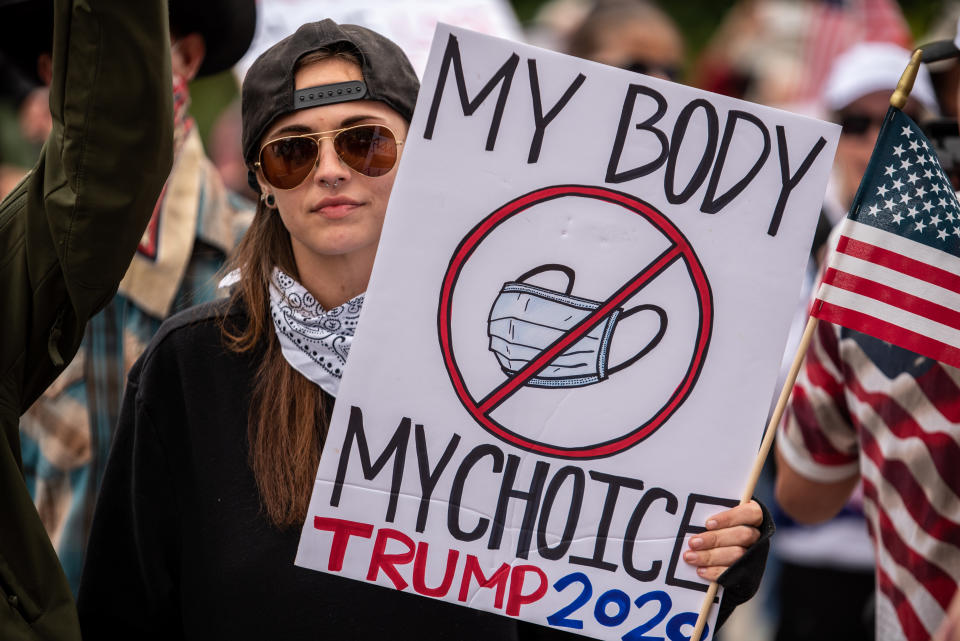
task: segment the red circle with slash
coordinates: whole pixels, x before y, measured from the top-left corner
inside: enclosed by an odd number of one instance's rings
[[[520,448],[548,456],[572,459],[600,458],[618,454],[645,439],[666,422],[690,394],[702,369],[711,335],[713,315],[712,293],[703,268],[688,240],[672,222],[649,204],[631,195],[601,187],[573,185],[561,185],[539,189],[509,202],[489,215],[470,231],[454,252],[443,280],[438,315],[438,335],[445,365],[458,398],[474,419],[491,434]],[[480,243],[503,222],[537,204],[569,196],[592,198],[620,206],[627,212],[643,217],[670,241],[670,247],[621,287],[592,313],[533,359],[505,382],[479,401],[471,396],[456,361],[452,346],[452,298],[462,269]],[[562,447],[529,439],[500,424],[490,416],[494,410],[559,355],[577,341],[612,311],[638,292],[642,287],[679,259],[684,262],[695,288],[700,315],[694,351],[683,378],[664,404],[653,417],[621,436],[601,443],[578,447]]]

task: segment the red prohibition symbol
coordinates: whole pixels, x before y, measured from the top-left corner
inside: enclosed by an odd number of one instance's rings
[[[562,185],[539,189],[511,201],[489,215],[473,228],[455,250],[443,280],[438,311],[438,335],[445,366],[458,398],[477,423],[494,436],[523,449],[548,456],[572,459],[590,459],[615,455],[639,443],[663,425],[688,397],[698,378],[704,362],[712,330],[713,306],[711,290],[703,268],[688,240],[672,222],[649,204],[631,195],[600,187],[573,185]],[[618,205],[627,213],[643,217],[670,241],[669,247],[604,301],[595,311],[541,352],[514,375],[481,399],[474,398],[465,384],[452,347],[452,299],[461,271],[477,247],[499,225],[532,206],[562,197],[586,197]],[[695,289],[699,311],[699,321],[693,354],[682,379],[660,409],[649,420],[628,430],[622,435],[604,442],[580,447],[563,447],[526,438],[494,420],[491,415],[495,409],[613,311],[677,261],[683,261]]]

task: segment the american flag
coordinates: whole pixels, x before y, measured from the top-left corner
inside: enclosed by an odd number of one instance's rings
[[[867,170],[844,226],[836,250],[829,261],[810,313],[818,318],[866,333],[922,355],[960,368],[960,204],[929,142],[910,118],[892,106],[886,116]]]

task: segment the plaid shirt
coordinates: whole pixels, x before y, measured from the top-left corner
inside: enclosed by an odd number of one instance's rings
[[[85,547],[96,498],[118,416],[127,373],[159,327],[165,317],[190,306],[211,300],[216,296],[215,275],[253,217],[248,205],[226,191],[216,170],[204,154],[196,127],[189,126],[152,220],[117,295],[110,304],[90,320],[79,355],[21,419],[21,436],[25,478],[45,527],[57,551],[75,596],[78,589]]]

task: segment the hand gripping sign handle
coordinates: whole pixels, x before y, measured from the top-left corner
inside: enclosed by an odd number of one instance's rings
[[[794,384],[817,325],[817,318],[810,316],[793,360],[790,370],[781,390],[777,404],[770,418],[759,450],[745,488],[740,500],[740,505],[750,501],[764,464],[772,445],[777,426],[780,421],[790,396]],[[700,610],[694,630],[690,637],[690,641],[700,641],[703,630],[718,589],[718,583],[714,580],[709,586]]]
[[[667,327],[667,314],[662,307],[652,304],[641,304],[623,312],[619,317],[618,323],[641,311],[653,311],[658,315],[660,324],[658,332],[647,344],[631,357],[619,364],[607,368],[608,375],[622,370],[633,364],[648,353],[658,345],[665,334]],[[528,271],[517,278],[515,282],[524,282],[530,278],[539,274],[551,271],[559,271],[567,277],[567,284],[563,294],[571,295],[575,279],[575,271],[568,266],[557,264],[544,264]]]

